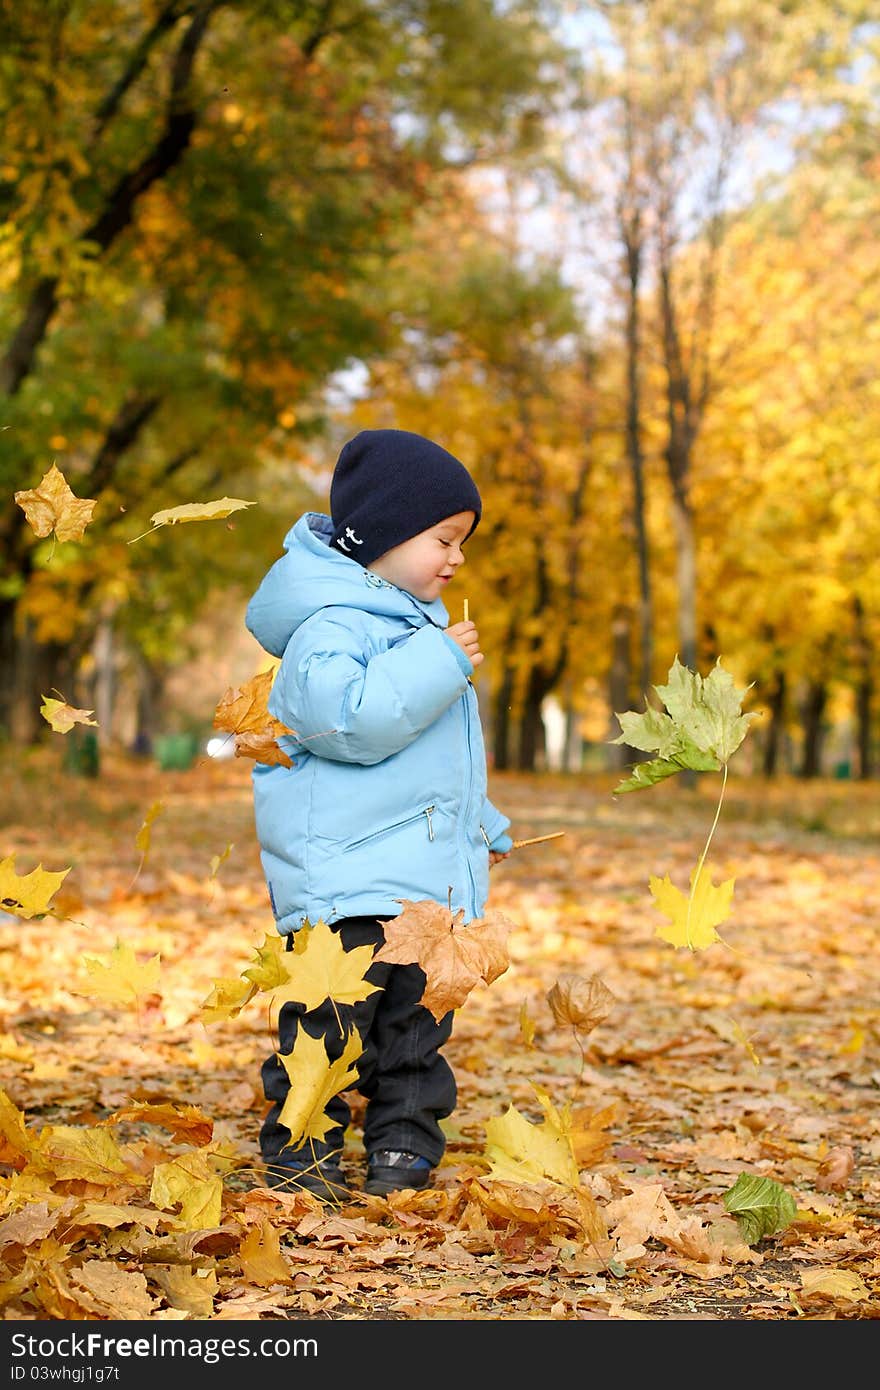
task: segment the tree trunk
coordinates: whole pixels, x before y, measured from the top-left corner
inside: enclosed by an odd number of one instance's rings
[[[150,662],[140,653],[137,664],[136,725],[133,746],[134,753],[146,756],[152,753],[155,739],[162,729],[167,670]]]
[[[498,770],[509,770],[512,762],[511,737],[511,709],[514,681],[514,673],[512,668],[506,667],[498,690],[495,695],[493,721],[493,766]]]
[[[672,505],[673,527],[676,539],[676,564],[678,599],[679,662],[695,672],[697,659],[696,624],[696,551],[692,512],[684,487],[674,486]]]
[[[612,716],[626,712],[631,708],[632,672],[631,651],[631,635],[632,613],[628,606],[617,605],[612,616],[612,650],[609,677],[609,699]],[[625,744],[612,744],[608,747],[608,765],[613,770],[625,770],[644,756],[641,752]],[[612,717],[609,738],[613,739],[621,735],[620,721]]]
[[[873,701],[874,687],[872,660],[873,651],[865,620],[864,605],[857,594],[853,601],[855,624],[855,659],[858,676],[855,689],[855,703],[857,727],[857,749],[858,765],[857,776],[859,780],[868,780],[872,774],[872,737],[871,714]]]
[[[803,778],[811,778],[820,775],[823,727],[822,723],[828,695],[827,686],[824,681],[810,680],[802,709],[802,722],[804,738],[801,764],[798,775]]]
[[[763,775],[768,778],[774,777],[777,771],[780,746],[783,733],[787,690],[786,673],[780,669],[776,673],[773,685],[767,697],[770,715],[763,748],[762,767]]]
[[[539,761],[543,761],[545,750],[544,727],[542,715],[542,703],[550,688],[538,669],[533,668],[530,674],[523,704],[523,711],[519,728],[519,741],[517,753],[517,766],[519,770],[532,772],[538,770]]]

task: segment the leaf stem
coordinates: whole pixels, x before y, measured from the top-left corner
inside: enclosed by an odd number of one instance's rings
[[[728,766],[726,761],[723,765],[723,773],[722,784],[714,819],[694,874],[688,906],[686,921],[686,943],[689,949],[694,949],[691,939],[690,930],[691,912],[700,876],[719,818],[725,791],[728,773]]]

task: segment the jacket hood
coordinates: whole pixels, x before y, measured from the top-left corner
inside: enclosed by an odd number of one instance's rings
[[[246,627],[271,656],[281,657],[290,639],[302,623],[321,609],[332,606],[345,606],[381,616],[390,616],[407,619],[418,627],[430,622],[444,629],[449,624],[448,612],[440,598],[424,603],[330,546],[334,530],[331,517],[314,511],[303,514],[288,532],[283,541],[284,554],[270,568],[248,604],[245,617]]]

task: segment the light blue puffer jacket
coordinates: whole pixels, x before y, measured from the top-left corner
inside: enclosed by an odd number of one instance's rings
[[[329,516],[310,511],[300,518],[284,539],[284,553],[273,565],[248,604],[245,624],[267,652],[282,659],[269,699],[269,712],[296,733],[278,740],[293,762],[292,768],[255,763],[253,773],[254,812],[261,857],[278,930],[285,935],[304,924],[357,915],[398,915],[402,899],[432,899],[463,910],[465,922],[481,916],[488,893],[488,847],[509,848],[508,819],[487,799],[485,751],[470,661],[443,631],[450,621],[441,599],[425,604],[328,546],[333,527]]]

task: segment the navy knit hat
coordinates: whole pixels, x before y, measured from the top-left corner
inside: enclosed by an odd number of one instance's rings
[[[363,430],[344,445],[337,461],[330,489],[331,516],[334,527],[331,545],[365,566],[393,548],[452,515],[469,510],[476,514],[469,536],[480,520],[482,506],[479,492],[464,465],[448,451],[421,435],[397,429]]]

